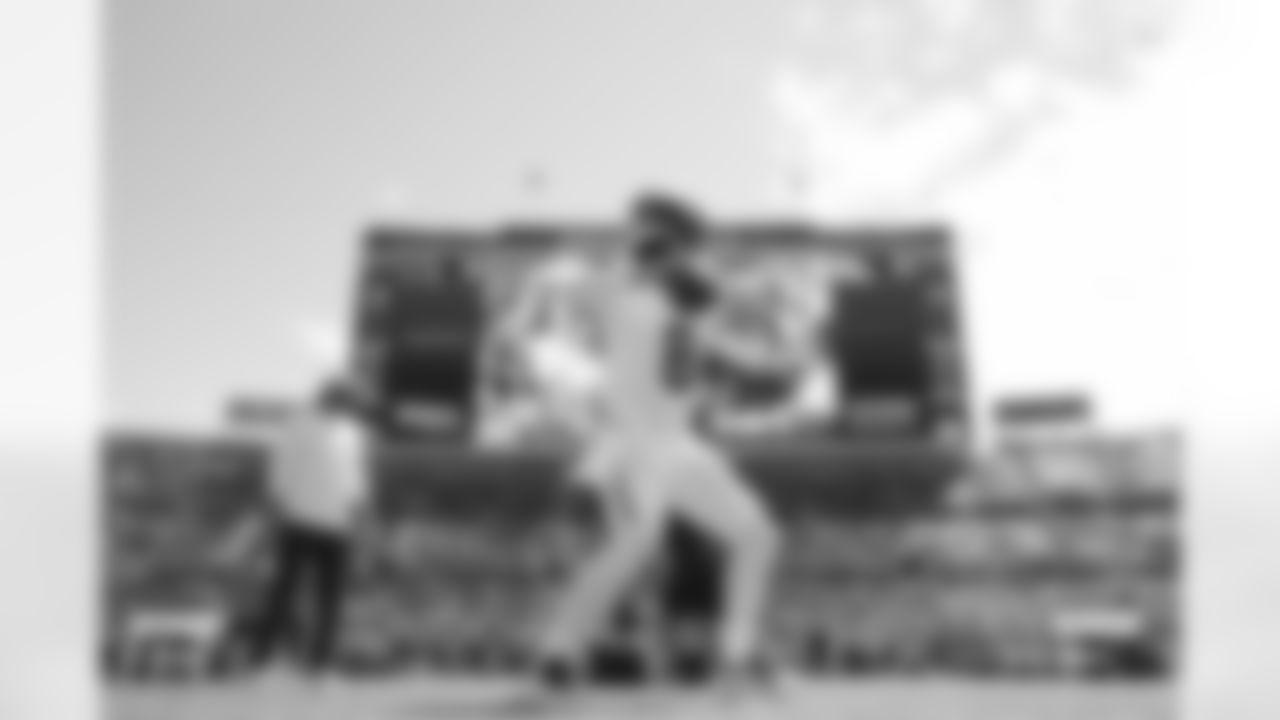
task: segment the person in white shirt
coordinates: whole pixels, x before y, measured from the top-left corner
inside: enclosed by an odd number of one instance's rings
[[[269,518],[275,557],[274,570],[266,591],[265,603],[247,638],[250,659],[257,667],[267,663],[291,639],[301,640],[304,668],[317,673],[332,670],[354,537],[365,517],[368,495],[362,418],[368,409],[367,398],[355,383],[341,378],[324,385],[312,403],[288,409],[268,426],[256,428],[254,434],[265,451]],[[290,638],[291,629],[300,637]]]

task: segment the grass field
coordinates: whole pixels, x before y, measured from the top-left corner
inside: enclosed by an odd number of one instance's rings
[[[521,688],[512,682],[493,680],[422,678],[348,682],[318,686],[295,680],[249,681],[218,686],[179,688],[118,687],[109,691],[107,720],[284,720],[290,718],[317,720],[463,720],[538,718],[690,720],[705,718],[795,718],[807,720],[1169,720],[1176,717],[1175,694],[1168,685],[1093,684],[874,679],[862,681],[794,680],[778,696],[734,699],[690,691],[616,691],[553,707],[523,708],[512,702]]]

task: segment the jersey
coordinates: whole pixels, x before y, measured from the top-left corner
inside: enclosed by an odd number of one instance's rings
[[[604,348],[605,404],[616,430],[625,434],[685,429],[689,423],[690,409],[682,377],[682,318],[662,289],[628,277],[610,292],[607,303],[607,337]]]

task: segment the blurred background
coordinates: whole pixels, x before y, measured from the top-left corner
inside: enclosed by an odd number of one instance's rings
[[[369,671],[416,665],[498,671],[510,666],[521,614],[582,546],[585,529],[553,504],[559,461],[555,447],[483,452],[469,443],[488,380],[484,335],[508,288],[549,253],[612,243],[625,199],[640,185],[670,184],[708,207],[722,247],[776,263],[807,247],[856,266],[856,281],[832,284],[827,357],[841,379],[834,413],[811,428],[735,444],[747,469],[783,512],[791,539],[783,594],[770,622],[788,654],[815,671],[1167,676],[1176,667],[1182,390],[1179,302],[1183,272],[1172,208],[1184,200],[1167,181],[1177,138],[1166,125],[1177,88],[1176,6],[1156,0],[894,0],[596,3],[555,0],[533,9],[482,0],[317,7],[232,1],[197,8],[144,0],[115,6],[110,14],[108,370],[104,460],[106,667],[121,678],[166,674],[166,649],[131,648],[122,640],[128,617],[162,608],[220,607],[252,590],[262,566],[223,567],[212,559],[225,531],[260,497],[262,457],[231,439],[238,420],[294,400],[316,377],[318,352],[365,375],[388,399],[372,463],[386,525],[355,592],[346,661]]]

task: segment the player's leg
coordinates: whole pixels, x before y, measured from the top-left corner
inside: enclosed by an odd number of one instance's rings
[[[641,492],[643,479],[638,477],[634,482],[615,482],[598,489],[609,517],[604,543],[572,576],[544,626],[538,649],[543,659],[549,663],[574,662],[592,640],[627,591],[639,577],[652,557],[660,539],[665,517],[657,495]]]
[[[679,459],[683,477],[673,497],[673,511],[715,539],[723,549],[725,586],[724,600],[717,630],[716,647],[719,662],[729,668],[747,667],[761,655],[761,632],[781,545],[780,531],[760,499],[729,461],[718,450],[700,442],[691,442],[684,447]]]
[[[265,602],[247,639],[247,648],[250,662],[255,666],[261,666],[280,650],[283,643],[299,632],[299,619],[296,615],[295,608],[305,563],[297,529],[284,523],[275,529],[274,567],[266,592]]]
[[[340,533],[316,532],[308,541],[310,583],[312,610],[310,633],[305,650],[305,661],[312,672],[326,672],[332,670],[341,630],[342,613],[345,597],[350,550],[347,537]]]

